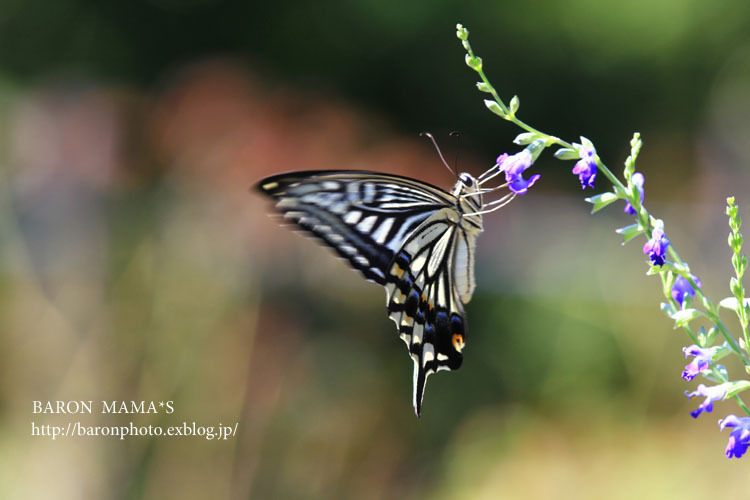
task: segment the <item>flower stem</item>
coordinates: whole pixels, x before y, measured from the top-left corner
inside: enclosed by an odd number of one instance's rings
[[[516,114],[511,112],[499,95],[485,74],[482,67],[474,68],[494,100],[500,107],[505,114],[505,119],[513,123],[524,130],[544,138],[548,146],[554,144],[567,148],[575,148],[572,144],[558,137],[547,134],[529,125],[517,118]],[[620,181],[598,157],[597,160],[597,166],[600,170],[610,181],[615,186],[624,190],[625,186]],[[471,58],[476,58],[467,39],[464,43],[465,49]]]

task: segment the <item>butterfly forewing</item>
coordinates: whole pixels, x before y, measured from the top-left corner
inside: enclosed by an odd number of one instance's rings
[[[449,195],[434,187],[402,177],[366,172],[325,171],[283,174],[267,178],[259,183],[260,190],[277,199],[277,207],[288,219],[317,237],[348,261],[352,267],[361,271],[365,277],[379,284],[385,284],[385,272],[396,251],[402,246],[403,242],[427,217],[450,201]]]
[[[474,287],[473,258],[475,240],[482,227],[465,227],[460,224],[461,213],[455,196],[429,184],[400,176],[358,171],[313,171],[275,175],[258,183],[259,190],[277,200],[276,207],[286,218],[312,234],[332,248],[368,279],[386,287],[388,315],[395,322],[414,362],[414,408],[419,416],[426,379],[430,374],[443,369],[456,369],[461,366],[465,332],[462,304],[468,302]]]

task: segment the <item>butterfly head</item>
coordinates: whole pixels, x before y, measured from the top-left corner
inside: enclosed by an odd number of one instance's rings
[[[458,196],[476,192],[480,191],[480,186],[478,181],[475,177],[468,173],[463,172],[458,175],[458,181],[454,187],[453,192],[454,196]]]

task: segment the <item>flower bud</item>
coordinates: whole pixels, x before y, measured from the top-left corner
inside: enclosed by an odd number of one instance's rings
[[[510,102],[510,113],[511,115],[515,115],[520,105],[520,100],[517,95],[514,95]]]
[[[489,100],[484,100],[485,106],[491,111],[495,114],[503,118],[507,117],[506,113],[496,101],[487,99]]]
[[[465,59],[466,64],[472,69],[476,71],[481,71],[482,67],[482,62],[481,58],[473,56],[469,55],[471,54],[466,54]]]
[[[469,33],[467,29],[462,26],[460,23],[456,25],[456,30],[457,30],[456,34],[457,38],[458,38],[463,41],[467,41]]]
[[[476,85],[478,90],[482,92],[489,93],[493,92],[492,91],[491,87],[484,82],[477,82]]]

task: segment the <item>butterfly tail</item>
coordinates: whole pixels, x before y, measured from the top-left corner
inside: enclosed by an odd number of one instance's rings
[[[413,403],[416,415],[419,419],[421,415],[422,402],[426,383],[426,374],[424,369],[419,361],[415,360],[414,365],[414,372]]]

